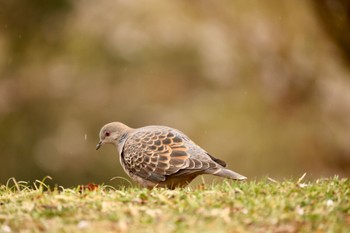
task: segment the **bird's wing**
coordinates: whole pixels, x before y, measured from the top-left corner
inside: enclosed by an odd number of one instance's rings
[[[172,175],[179,175],[192,174],[207,169],[212,168],[218,165],[210,159],[204,160],[197,156],[191,156],[195,147],[201,149],[183,134],[170,128],[163,129],[141,130],[135,133],[128,138],[125,143],[121,154],[124,165],[131,173],[148,180],[155,182],[165,181],[167,176]]]

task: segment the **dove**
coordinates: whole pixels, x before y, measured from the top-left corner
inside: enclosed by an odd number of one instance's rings
[[[99,136],[100,140],[96,147],[97,151],[103,144],[112,144],[117,148],[121,165],[126,173],[133,181],[146,188],[161,187],[172,189],[179,187],[186,187],[197,175],[209,174],[235,180],[243,180],[247,179],[246,177],[226,168],[226,162],[211,155],[195,143],[187,136],[179,130],[170,127],[153,125],[134,129],[120,122],[112,122],[103,126],[100,131]]]

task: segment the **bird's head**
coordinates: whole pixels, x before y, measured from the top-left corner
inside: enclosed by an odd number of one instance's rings
[[[100,140],[96,147],[96,151],[97,150],[104,144],[112,144],[116,146],[117,148],[119,140],[122,136],[123,135],[128,132],[131,128],[119,122],[112,122],[107,124],[102,127],[99,134]]]

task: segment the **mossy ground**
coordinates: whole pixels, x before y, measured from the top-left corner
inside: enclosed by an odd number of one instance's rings
[[[48,187],[42,182],[36,181],[33,186],[23,182],[17,182],[13,185],[0,185],[0,232],[160,232],[164,233],[169,232],[350,232],[350,180],[335,177],[307,182],[288,180],[281,182],[272,182],[267,179],[258,181],[238,182],[224,181],[214,185],[204,185],[174,190],[160,189],[122,188],[118,189],[104,185],[87,187],[86,189],[77,188]]]

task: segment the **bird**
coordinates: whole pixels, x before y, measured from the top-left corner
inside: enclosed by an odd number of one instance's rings
[[[103,144],[111,144],[115,146],[119,153],[119,160],[126,174],[135,182],[143,187],[151,189],[155,187],[162,187],[170,189],[185,187],[198,175],[209,174],[234,180],[246,180],[246,177],[226,168],[227,166],[226,162],[211,155],[195,143],[187,136],[179,130],[166,126],[154,125],[137,128],[132,128],[120,122],[111,122],[102,127],[99,134],[100,139],[96,147],[96,150],[100,149]]]

